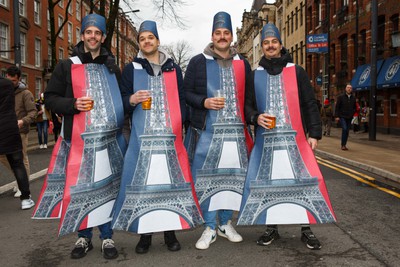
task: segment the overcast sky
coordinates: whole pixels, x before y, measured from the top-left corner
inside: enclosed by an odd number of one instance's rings
[[[193,50],[192,54],[195,55],[202,52],[206,46],[211,40],[212,21],[215,14],[220,11],[228,12],[231,16],[234,35],[234,41],[236,41],[236,28],[241,26],[241,21],[244,10],[250,11],[253,0],[186,0],[190,4],[179,10],[180,14],[184,17],[187,22],[188,26],[186,30],[179,29],[175,26],[169,26],[167,22],[162,25],[157,20],[159,37],[160,37],[161,45],[169,44],[181,40],[185,40],[192,46]],[[145,7],[151,5],[148,0],[137,0],[133,9],[140,9],[140,12],[136,13],[138,16],[130,15],[134,23],[138,30],[140,23],[144,20],[154,20],[155,13],[150,9]]]

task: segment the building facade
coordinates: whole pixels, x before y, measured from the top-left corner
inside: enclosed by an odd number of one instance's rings
[[[33,94],[35,98],[39,98],[40,95],[44,90],[51,76],[52,46],[50,39],[50,16],[48,10],[48,1],[38,0],[18,0],[19,6],[20,43],[22,80]],[[57,61],[66,58],[70,56],[74,46],[80,41],[81,21],[90,11],[90,1],[80,0],[61,0],[54,8],[54,16],[55,30],[57,31],[67,15],[67,21],[58,35],[55,47]],[[13,4],[13,0],[0,0],[0,67],[1,75],[5,76],[6,69],[10,66],[15,65],[14,46],[14,24],[13,17],[14,11]],[[137,53],[138,47],[136,39],[137,32],[131,20],[122,14],[119,14],[119,31],[114,33],[111,49],[115,55],[118,48],[119,50],[119,64],[121,68],[127,63],[132,60]]]

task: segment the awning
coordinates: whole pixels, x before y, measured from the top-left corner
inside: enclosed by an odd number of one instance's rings
[[[353,91],[356,91],[369,90],[371,85],[371,76],[370,78],[371,70],[371,65],[369,64],[365,64],[358,67],[357,68],[356,72],[351,81],[351,84],[353,88]],[[378,74],[382,66],[383,62],[383,60],[378,60],[377,63],[377,74]]]
[[[380,88],[385,88],[400,87],[400,56],[394,56],[396,57],[392,57],[385,60],[381,70],[380,70],[377,81],[377,87]]]

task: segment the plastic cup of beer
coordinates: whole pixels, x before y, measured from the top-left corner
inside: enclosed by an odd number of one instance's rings
[[[150,95],[150,97],[141,103],[143,111],[144,110],[150,110],[151,108],[152,102],[152,98]]]
[[[91,98],[88,101],[87,99],[86,107],[86,111],[89,111],[93,109],[94,105],[94,100],[91,96],[90,91],[86,89],[83,89],[82,92],[82,96]]]
[[[271,120],[270,125],[267,127],[270,129],[272,129],[276,127],[276,116],[268,113],[266,113],[267,119]]]
[[[224,102],[225,104],[225,99],[226,97],[223,91],[221,90],[216,90],[214,96],[216,98]]]

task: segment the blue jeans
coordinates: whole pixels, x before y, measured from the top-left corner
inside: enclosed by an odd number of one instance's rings
[[[105,239],[111,239],[113,234],[113,232],[111,228],[111,222],[109,222],[98,226],[100,233],[100,239],[104,240]],[[82,230],[78,231],[78,237],[84,237],[90,239],[92,239],[93,233],[93,228],[89,228]]]
[[[41,122],[37,122],[38,137],[39,145],[46,144],[47,146],[48,140],[48,120],[45,120]],[[42,135],[44,138],[44,142],[42,142]]]
[[[207,227],[207,226],[214,230],[216,229],[217,223],[217,214],[218,212],[218,216],[220,224],[221,225],[226,225],[229,220],[231,220],[231,219],[233,215],[233,210],[225,210],[211,211],[207,211],[203,210],[202,212],[204,221],[205,221],[205,227]]]
[[[340,122],[342,129],[342,135],[341,142],[341,146],[346,146],[348,138],[351,125],[351,120],[353,119],[340,118]]]

